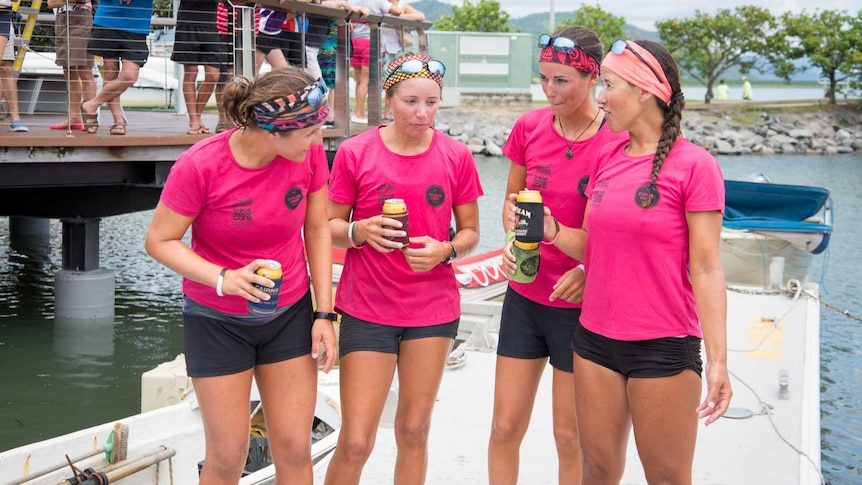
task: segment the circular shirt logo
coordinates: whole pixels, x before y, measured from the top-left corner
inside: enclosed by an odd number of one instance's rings
[[[294,210],[297,208],[303,199],[303,194],[301,190],[297,187],[291,187],[287,192],[285,196],[285,204],[289,209]]]
[[[438,207],[442,205],[445,201],[445,193],[443,189],[438,185],[430,185],[426,191],[425,198],[429,205],[433,207]]]
[[[638,188],[635,195],[635,202],[640,208],[648,209],[657,205],[660,199],[660,194],[656,186],[649,183]]]

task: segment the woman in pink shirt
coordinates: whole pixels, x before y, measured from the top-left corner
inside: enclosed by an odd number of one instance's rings
[[[386,399],[396,371],[398,376],[398,406],[394,426],[398,449],[394,483],[423,483],[427,468],[427,443],[434,401],[442,378],[445,362],[459,326],[460,297],[451,262],[475,249],[479,239],[478,197],[483,194],[473,158],[467,146],[434,129],[433,121],[439,107],[445,68],[442,63],[424,54],[407,53],[390,63],[383,86],[394,116],[393,124],[380,126],[343,142],[335,156],[330,181],[328,210],[334,245],[348,248],[344,268],[336,293],[336,308],[342,315],[339,338],[342,424],[336,449],[327,471],[326,484],[358,484],[363,467],[371,453]],[[408,212],[408,224],[381,215],[384,201],[395,198],[405,201]],[[449,230],[453,214],[456,224],[455,234],[450,239]],[[392,240],[409,237],[409,243]]]
[[[320,131],[328,113],[324,87],[296,67],[271,71],[254,81],[244,78],[225,86],[225,110],[238,126],[200,141],[181,155],[171,169],[146,237],[146,250],[154,258],[183,277],[183,317],[184,347],[188,374],[192,380],[205,428],[206,456],[200,476],[200,484],[237,484],[248,455],[250,387],[254,376],[263,402],[268,442],[278,477],[290,477],[293,483],[313,483],[309,441],[317,392],[317,365],[328,371],[334,363],[336,350],[331,299],[331,239],[326,214],[327,163]],[[274,280],[255,272],[261,267],[273,268],[272,261],[281,264],[280,292]],[[312,311],[311,282],[318,311]],[[182,240],[191,227],[191,246]]]
[[[683,138],[680,125],[684,102],[677,65],[667,50],[656,42],[615,40],[602,63],[603,88],[597,98],[610,128],[616,132],[628,132],[627,138],[605,146],[586,190],[589,199],[583,232],[564,229],[557,246],[576,256],[583,253],[587,281],[580,323],[573,340],[577,414],[584,460],[584,483],[618,483],[624,473],[626,444],[632,429],[648,483],[691,483],[698,418],[709,425],[726,413],[732,394],[726,362],[726,294],[724,274],[717,254],[724,206],[724,183],[718,163],[707,151]],[[707,395],[701,401],[702,377],[706,379]],[[701,357],[701,344],[706,350],[706,367]]]
[[[550,222],[553,233],[540,247],[540,265],[535,281],[528,283],[510,281],[503,305],[497,354],[493,417],[488,454],[490,485],[515,484],[518,479],[520,446],[528,427],[542,370],[550,363],[553,369],[553,431],[559,463],[559,483],[578,484],[581,476],[581,455],[578,438],[571,342],[580,313],[584,279],[583,265],[554,246],[555,224]],[[584,26],[566,26],[552,35],[542,34],[538,38],[540,78],[549,106],[533,109],[518,119],[502,150],[511,161],[506,194],[513,194],[525,188],[540,191],[544,205],[553,215],[550,220],[569,227],[581,227],[587,199],[583,191],[599,150],[606,144],[621,137],[608,129],[593,93],[599,79],[599,66],[605,49],[598,36]],[[507,233],[507,257],[512,259],[511,250],[514,222],[508,219],[510,204],[507,198],[503,212],[503,226]]]

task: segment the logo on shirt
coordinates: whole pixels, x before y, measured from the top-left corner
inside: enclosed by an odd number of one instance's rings
[[[232,219],[234,225],[247,225],[252,223],[252,199],[250,195],[237,201],[232,204]]]
[[[586,199],[587,197],[585,191],[589,181],[589,175],[585,175],[579,180],[577,188],[578,192],[581,196],[582,197]]]
[[[651,208],[658,204],[660,198],[660,194],[657,188],[651,184],[645,184],[637,189],[634,200],[637,205],[642,208],[647,209]]]
[[[604,194],[609,186],[609,181],[606,179],[596,181],[592,194],[591,204],[598,204],[602,202]]]
[[[542,190],[548,188],[548,181],[551,175],[551,166],[549,165],[546,166],[540,165],[536,167],[536,170],[533,176],[532,187],[535,190]]]
[[[388,199],[395,198],[395,186],[394,181],[390,180],[388,183],[377,185],[377,204],[378,210],[382,211],[383,203]]]
[[[303,194],[300,188],[294,186],[289,189],[285,195],[285,204],[289,209],[294,210],[299,206],[303,199]]]
[[[430,206],[435,207],[435,208],[441,206],[445,201],[445,193],[442,187],[438,185],[430,185],[426,191],[425,196],[426,200]]]

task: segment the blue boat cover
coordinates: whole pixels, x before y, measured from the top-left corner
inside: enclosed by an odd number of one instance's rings
[[[821,213],[830,196],[829,190],[820,187],[787,185],[753,182],[725,180],[726,203],[723,226],[730,229],[757,231],[798,233],[816,233],[824,235],[824,241],[813,252],[818,253],[825,249],[832,230],[831,221],[817,222],[805,222],[805,220]]]

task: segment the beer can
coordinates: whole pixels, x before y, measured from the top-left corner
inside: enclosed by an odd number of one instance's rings
[[[270,296],[270,300],[261,300],[260,303],[248,302],[248,309],[251,313],[261,315],[272,315],[276,310],[281,286],[283,280],[283,276],[281,264],[277,261],[271,260],[267,260],[266,266],[261,266],[254,272],[271,280],[275,283],[275,287],[269,288],[253,282],[253,286],[262,291]]]
[[[544,229],[543,206],[542,197],[540,191],[524,189],[519,192],[515,204],[516,222],[514,227],[515,237],[517,241],[523,242],[536,243],[541,241],[544,237]]]
[[[513,243],[512,251],[516,259],[516,273],[509,278],[512,281],[524,283],[529,283],[534,281],[538,272],[540,263],[540,254],[539,243],[527,243],[521,242],[516,239]]]
[[[396,242],[400,242],[406,246],[409,242],[409,233],[408,212],[406,202],[402,199],[393,198],[391,199],[386,199],[383,204],[382,215],[385,217],[397,220],[403,224],[400,230],[403,230],[407,235],[403,237],[394,237],[386,238]],[[390,229],[397,229],[393,227]]]

